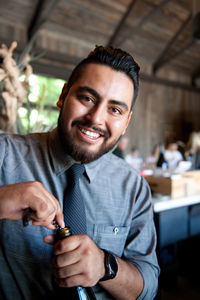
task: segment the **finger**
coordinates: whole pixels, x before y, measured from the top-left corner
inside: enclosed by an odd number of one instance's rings
[[[56,229],[56,225],[52,224],[52,221],[51,223],[43,227],[47,227],[45,228],[55,230]]]
[[[56,201],[57,205],[57,210],[56,214],[55,219],[58,225],[62,228],[63,228],[65,227],[64,216],[58,200]]]
[[[65,226],[64,220],[64,216],[61,210],[61,208],[60,208],[57,213],[55,217],[56,223],[62,228],[66,227]]]
[[[29,217],[32,219],[32,224],[36,226],[43,226],[49,229],[56,229],[56,225],[58,225],[62,228],[66,227],[65,226],[63,212],[62,214],[61,208],[58,209],[59,213],[58,213],[55,215],[56,212],[50,213],[50,215],[44,220],[45,219],[38,220],[38,217],[33,214]]]
[[[43,185],[39,182],[35,182],[32,184],[34,187],[34,191],[36,190],[32,196],[32,197],[29,198],[28,205],[35,213],[37,219],[44,219],[50,215],[53,214],[55,215],[57,211],[58,202],[56,198],[50,193],[49,193]],[[33,196],[35,196],[34,198],[34,202],[33,200]]]
[[[80,275],[76,275],[64,278],[56,278],[55,277],[56,281],[60,287],[65,287],[82,286],[87,286],[88,284],[84,279],[82,274],[78,274]]]
[[[66,266],[68,267],[56,268],[54,268],[54,274],[55,278],[60,279],[62,279],[73,276],[78,274],[74,269],[74,265],[72,269],[70,266]]]
[[[43,240],[46,244],[53,245],[57,242],[56,239],[55,234],[49,234],[51,235],[44,236]]]
[[[47,227],[53,229],[55,229],[55,227],[51,224],[55,217],[57,211],[57,207],[54,202],[53,206],[49,199],[45,199],[45,201],[42,200],[44,199],[37,200],[38,204],[40,200],[40,205],[38,206],[34,206],[35,208],[34,212],[32,207],[32,212],[29,216],[35,225],[38,225]]]
[[[42,226],[47,228],[48,229],[52,229],[52,230],[56,229],[56,225],[52,224],[52,222],[49,223],[45,221],[32,221],[32,225],[37,226]]]
[[[62,254],[53,256],[52,261],[53,266],[56,268],[62,268],[68,266],[73,265],[73,266],[79,262],[80,262],[80,256],[78,252],[77,254],[77,250],[74,254],[74,251],[70,251],[72,252],[67,252]]]
[[[45,214],[40,215],[36,212],[32,211],[32,212],[29,216],[29,218],[31,218],[33,224],[36,225],[40,224],[41,226],[45,226],[45,227],[50,225],[51,223],[53,226],[53,222],[55,215],[56,211],[51,211],[47,209],[45,213]],[[54,230],[56,228],[54,227],[53,227]],[[52,228],[52,226],[50,227]]]
[[[61,240],[55,245],[53,253],[56,255],[59,255],[63,253],[72,251],[79,247],[81,242],[80,237],[81,235],[74,235],[70,236],[65,239]]]
[[[56,200],[55,201],[50,198],[46,198],[41,200],[43,200],[43,201],[40,205],[40,206],[36,212],[36,217],[39,219],[48,219],[48,222],[51,222],[54,218],[56,214],[57,210],[57,206],[55,202]],[[49,220],[50,219],[52,220]]]

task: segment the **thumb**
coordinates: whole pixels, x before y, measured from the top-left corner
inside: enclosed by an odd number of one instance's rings
[[[51,234],[46,236],[43,238],[43,241],[47,244],[54,245],[56,243],[56,239],[55,234]]]

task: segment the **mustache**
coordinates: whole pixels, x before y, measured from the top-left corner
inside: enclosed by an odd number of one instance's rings
[[[91,122],[87,122],[79,120],[75,120],[72,122],[72,126],[81,126],[89,128],[99,133],[105,137],[106,138],[107,138],[111,135],[110,134],[107,130],[104,130],[101,128],[92,124]]]

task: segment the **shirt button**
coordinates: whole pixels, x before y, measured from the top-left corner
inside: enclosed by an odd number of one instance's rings
[[[119,232],[119,228],[117,227],[116,226],[113,230],[114,234],[117,234]]]

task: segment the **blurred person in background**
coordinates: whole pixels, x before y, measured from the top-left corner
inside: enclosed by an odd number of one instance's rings
[[[178,149],[178,145],[177,142],[173,141],[170,141],[168,145],[164,152],[164,158],[166,161],[168,165],[168,169],[172,171],[178,166],[179,162],[183,160],[183,157],[181,153]]]
[[[138,148],[136,147],[132,147],[131,150],[131,152],[125,156],[125,159],[127,163],[131,165],[134,169],[138,170],[142,170],[141,169],[143,163],[143,160],[141,156]]]
[[[200,132],[193,132],[190,136],[187,147],[187,151],[185,153],[186,160],[192,161],[191,162],[192,164],[191,169],[193,170],[200,169]]]
[[[185,160],[186,145],[183,141],[179,140],[177,142],[178,147],[178,151],[182,154],[183,159]]]
[[[153,168],[155,167],[158,161],[160,154],[160,144],[155,144],[153,148],[151,153],[150,154],[146,159],[146,167]]]

